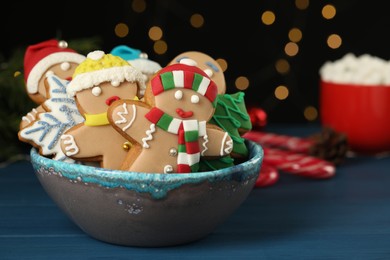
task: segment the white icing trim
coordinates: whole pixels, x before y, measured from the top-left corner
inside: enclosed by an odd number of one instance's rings
[[[61,140],[64,140],[63,144],[67,145],[65,148],[66,152],[66,156],[71,156],[77,154],[79,151],[79,149],[75,141],[73,136],[65,134],[61,136]],[[69,143],[71,145],[68,145]]]
[[[120,118],[120,120],[116,120],[114,123],[118,125],[118,124],[122,124],[127,122],[126,118],[122,115],[128,115],[128,112],[126,103],[123,103],[122,106],[124,110],[125,111],[118,111],[117,114]]]
[[[50,67],[57,64],[64,62],[72,62],[80,64],[86,57],[80,54],[71,52],[57,52],[49,55],[42,59],[33,67],[28,76],[26,84],[27,89],[28,93],[33,94],[38,92],[38,83],[44,72]]]
[[[228,134],[226,131],[222,140],[220,152],[220,156],[224,156],[224,148],[225,144]]]
[[[84,89],[87,89],[100,84],[103,82],[109,82],[116,81],[120,82],[127,81],[132,82],[137,81],[140,89],[145,89],[145,84],[143,76],[141,72],[131,66],[126,65],[124,66],[120,66],[102,69],[79,74],[68,84],[67,88],[67,92],[70,96],[74,96],[78,92]]]
[[[232,152],[233,148],[233,140],[230,140],[226,142],[227,147],[224,149],[224,150],[226,154],[230,154]]]
[[[133,111],[133,116],[128,125],[126,125],[123,129],[122,127],[122,131],[126,131],[129,127],[130,128],[134,121],[136,117],[136,107],[133,103],[132,107]],[[127,113],[127,108],[126,111]]]
[[[129,63],[137,69],[141,71],[142,73],[147,74],[153,74],[155,73],[162,68],[160,64],[154,61],[148,59],[140,58],[141,59],[128,60]]]
[[[28,122],[26,123],[31,123],[32,121],[25,116],[24,117],[23,115],[22,120]]]
[[[146,149],[150,147],[148,143],[146,142],[152,140],[153,140],[153,136],[152,135],[155,131],[155,124],[151,124],[150,126],[150,130],[147,130],[146,133],[147,137],[142,138],[143,146],[142,144],[143,148],[147,148]]]
[[[87,58],[91,59],[97,61],[95,60],[100,60],[105,54],[106,53],[100,50],[96,50],[96,51],[89,52],[87,55]]]
[[[208,137],[208,135],[204,135],[203,137],[204,143],[203,141],[202,146],[205,148],[201,151],[201,155],[204,156],[204,153],[208,150],[207,143],[209,142]]]

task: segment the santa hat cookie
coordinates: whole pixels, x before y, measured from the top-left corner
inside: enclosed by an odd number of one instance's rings
[[[180,64],[173,64],[166,67],[160,70],[156,76],[151,80],[151,85],[154,96],[158,95],[164,91],[171,89],[178,88],[182,88],[191,89],[204,96],[211,102],[215,105],[216,96],[218,92],[216,84],[212,81],[204,71],[197,67],[192,65],[182,63]]]
[[[124,81],[137,82],[140,89],[141,90],[145,89],[144,79],[142,73],[132,66],[126,61],[118,56],[115,56],[111,54],[106,54],[102,51],[98,50],[89,53],[84,61],[79,65],[77,67],[73,75],[73,78],[67,87],[67,93],[73,97],[78,92],[84,89],[88,89],[98,85],[104,82],[110,82],[114,86],[119,86]]]
[[[59,41],[55,39],[51,39],[46,41],[41,42],[34,45],[30,45],[26,50],[24,58],[24,75],[26,84],[27,92],[30,94],[34,94],[38,92],[38,84],[43,74],[48,69],[52,66],[64,62],[68,62],[81,63],[85,58],[85,56],[78,54],[75,50],[68,48],[68,44],[64,41]]]

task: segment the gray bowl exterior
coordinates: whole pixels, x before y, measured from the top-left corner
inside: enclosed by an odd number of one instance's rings
[[[263,156],[262,147],[246,139],[246,144],[250,152],[249,160],[235,166],[215,171],[186,174],[161,174],[115,171],[89,166],[56,161],[40,156],[34,147],[31,151],[31,160],[37,176],[42,186],[51,198],[71,220],[87,234],[96,239],[109,243],[129,246],[152,247],[170,246],[188,243],[203,238],[209,234],[232,214],[248,196],[254,185],[259,173]]]

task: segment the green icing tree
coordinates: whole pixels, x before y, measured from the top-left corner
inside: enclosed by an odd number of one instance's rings
[[[241,133],[251,130],[252,126],[249,114],[248,115],[244,99],[245,93],[243,92],[238,92],[233,94],[225,94],[217,96],[217,103],[215,113],[209,123],[213,124],[228,132],[233,141],[233,148],[232,155],[244,158],[248,156],[248,151],[245,144],[245,139],[241,137]],[[200,164],[200,170],[203,171],[214,170],[228,167],[234,165],[234,159],[229,156],[213,160],[207,160],[201,159]]]

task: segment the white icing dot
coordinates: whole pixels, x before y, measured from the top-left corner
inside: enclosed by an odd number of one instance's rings
[[[181,90],[177,90],[174,95],[175,97],[176,98],[174,99],[181,100],[183,96],[183,92]]]
[[[111,85],[114,87],[118,87],[120,84],[120,82],[116,80],[112,80],[114,81],[111,81]]]
[[[180,60],[180,64],[183,64],[191,66],[197,66],[197,62],[191,59],[187,58],[184,58]]]
[[[211,78],[213,75],[213,71],[210,69],[205,69],[204,72]]]
[[[102,92],[101,88],[98,86],[96,86],[92,88],[92,94],[95,96],[99,96]]]
[[[198,95],[192,95],[191,98],[191,103],[197,104],[198,102],[199,104],[199,100],[200,100]]]
[[[63,71],[68,71],[69,70],[71,66],[69,62],[62,62],[60,66]]]
[[[102,51],[99,50],[95,51],[88,53],[87,58],[94,60],[99,60],[106,54]]]

